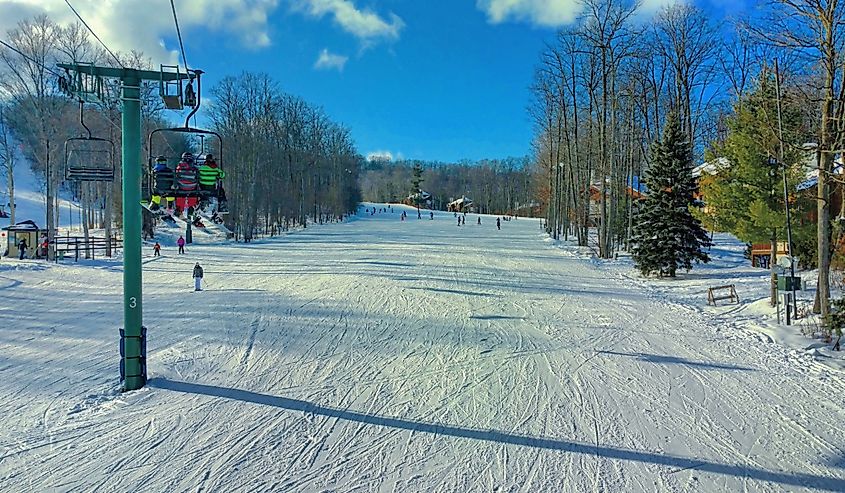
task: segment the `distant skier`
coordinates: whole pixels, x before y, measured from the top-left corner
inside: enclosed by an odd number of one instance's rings
[[[477,225],[481,225],[481,218],[480,215],[477,219]]]
[[[201,285],[204,272],[198,261],[194,266],[192,275],[194,280],[195,287],[195,291],[202,291]]]
[[[430,213],[430,220],[433,220],[434,219],[434,215],[432,210]]]
[[[178,254],[184,254],[185,252],[184,248],[185,244],[185,240],[183,236],[180,235],[179,239],[177,241],[178,250]]]
[[[460,226],[461,226],[461,220],[460,216],[457,220],[457,225]]]
[[[26,256],[26,251],[28,247],[28,246],[27,242],[25,238],[22,238],[18,244],[19,254],[19,260],[23,260]]]
[[[465,225],[466,223],[466,215],[464,215],[462,219],[462,224]]]
[[[400,216],[400,221],[404,222],[405,218],[405,216],[403,215]]]
[[[154,257],[156,257],[160,256],[161,246],[157,241],[153,247],[154,253]]]
[[[499,230],[501,229],[501,225],[500,218],[497,218],[496,224],[497,226],[497,230]]]

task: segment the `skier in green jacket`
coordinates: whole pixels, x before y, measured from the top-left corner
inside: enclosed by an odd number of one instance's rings
[[[206,154],[203,162],[198,171],[200,189],[206,192],[211,192],[213,196],[217,199],[217,212],[223,213],[228,212],[227,202],[224,190],[221,181],[225,176],[225,172],[219,168],[212,154]]]

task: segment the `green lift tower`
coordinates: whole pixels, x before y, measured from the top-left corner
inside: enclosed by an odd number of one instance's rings
[[[66,71],[67,79],[59,83],[65,91],[80,99],[87,100],[98,99],[102,94],[103,81],[107,79],[119,80],[121,85],[122,115],[122,187],[124,255],[123,264],[123,312],[124,326],[121,332],[121,373],[124,391],[141,389],[146,383],[146,329],[143,324],[141,241],[142,231],[141,182],[142,178],[141,137],[141,84],[145,81],[160,83],[161,94],[168,108],[182,109],[181,99],[182,95],[181,85],[183,80],[193,80],[196,74],[170,70],[164,65],[159,72],[148,70],[96,66],[82,63],[57,64]],[[175,94],[167,89],[178,86]]]

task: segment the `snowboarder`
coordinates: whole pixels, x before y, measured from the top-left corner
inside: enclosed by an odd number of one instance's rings
[[[203,270],[198,261],[194,266],[192,275],[194,280],[195,287],[195,291],[202,291],[201,284],[203,276]]]
[[[185,244],[185,240],[183,236],[180,235],[179,239],[177,241],[178,250],[178,254],[184,254],[185,252],[184,248]]]
[[[500,230],[501,228],[500,218],[497,218],[496,225],[497,223],[497,230]]]
[[[21,239],[18,245],[19,253],[19,260],[23,260],[26,256],[26,251],[28,247],[27,242],[25,238],[24,238],[22,239]]]
[[[154,253],[154,257],[156,257],[160,256],[161,245],[160,245],[157,241],[153,247]]]

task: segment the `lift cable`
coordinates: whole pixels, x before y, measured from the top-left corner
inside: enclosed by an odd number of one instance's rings
[[[188,65],[179,25],[174,0],[170,0],[175,25],[183,62],[185,66],[186,72],[188,71]]]
[[[77,11],[71,4],[69,0],[64,1],[82,23],[94,37],[105,49],[114,59],[117,63],[120,68],[125,68],[120,60],[108,47],[98,36],[93,30],[86,22]]]
[[[43,64],[39,62],[33,58],[27,55],[13,46],[0,39],[0,44],[13,51],[29,61],[35,64],[51,74],[56,77],[64,77]]]

